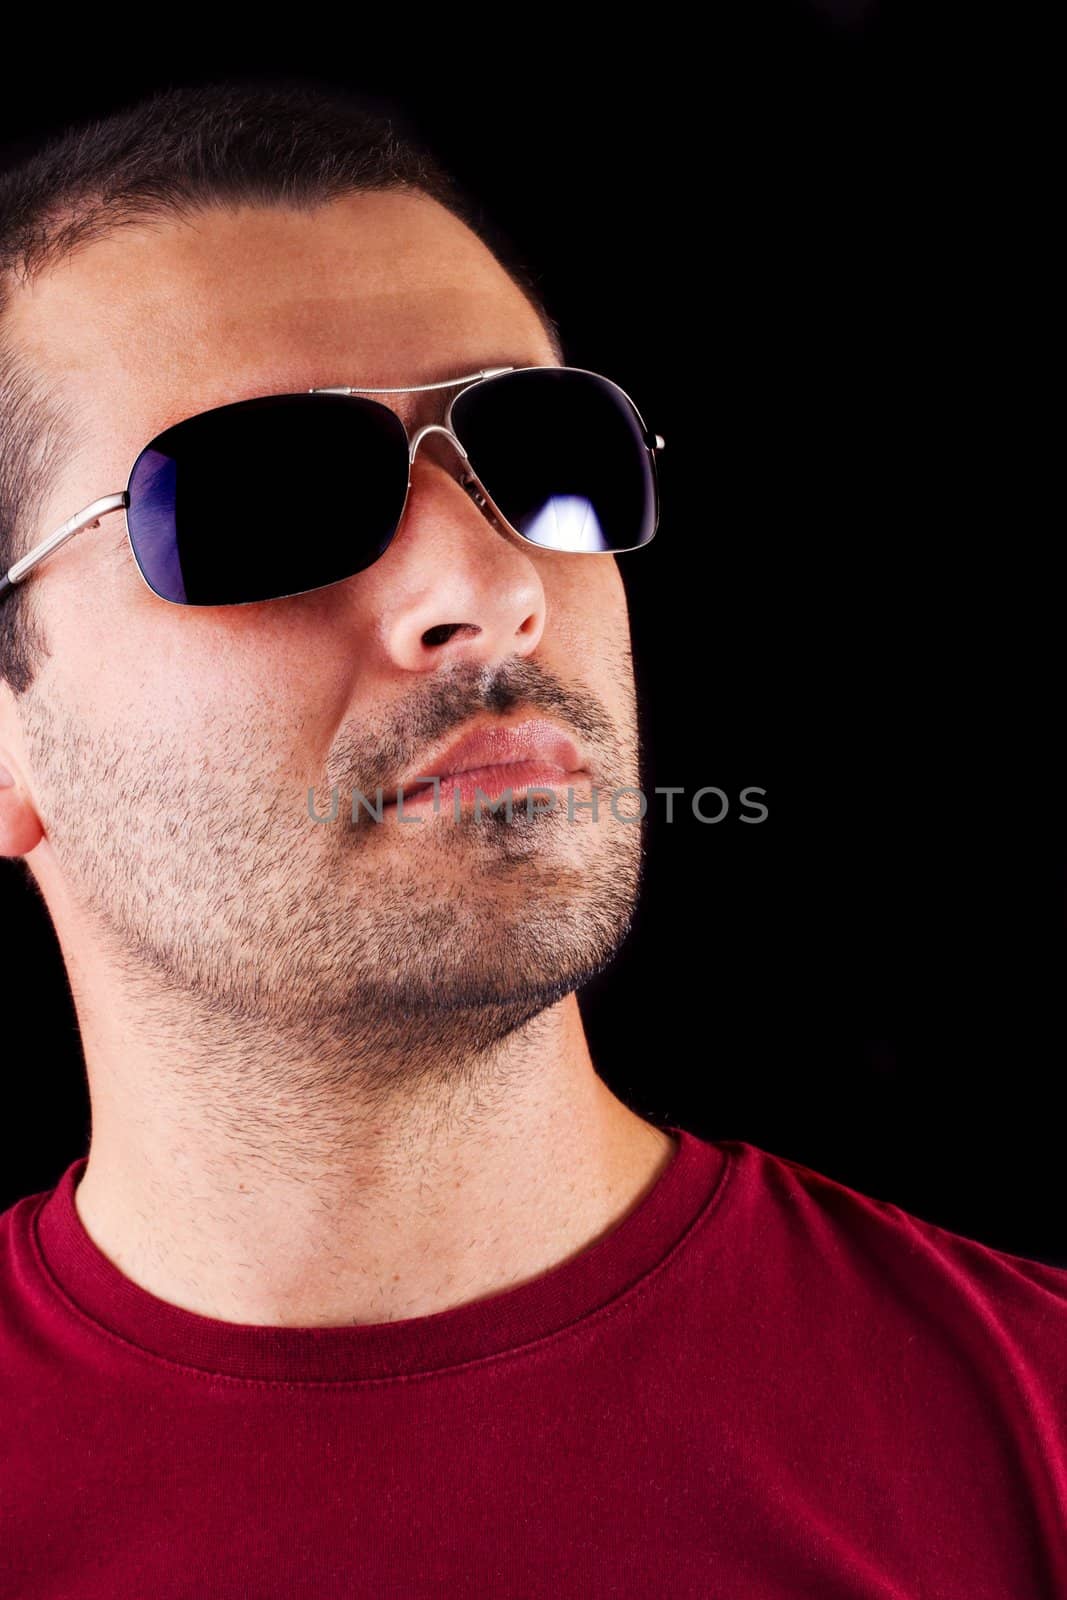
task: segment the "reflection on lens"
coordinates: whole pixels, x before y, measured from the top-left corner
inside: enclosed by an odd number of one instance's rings
[[[529,519],[525,536],[538,545],[564,551],[583,551],[597,552],[611,549],[597,518],[595,509],[589,500],[573,496],[554,496],[542,510]]]

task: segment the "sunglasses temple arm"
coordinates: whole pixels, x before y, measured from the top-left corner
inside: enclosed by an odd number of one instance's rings
[[[116,510],[124,509],[128,504],[128,493],[123,492],[100,498],[76,514],[13,565],[5,576],[0,577],[0,601],[38,564],[56,551],[71,537],[96,523],[100,517]]]

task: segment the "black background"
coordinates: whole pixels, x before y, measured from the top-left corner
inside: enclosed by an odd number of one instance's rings
[[[573,16],[538,11],[508,25],[450,15],[369,33],[364,16],[297,40],[251,29],[232,42],[191,18],[154,34],[54,40],[8,68],[0,104],[0,152],[6,162],[70,119],[103,113],[162,83],[279,73],[356,87],[395,106],[506,229],[538,276],[571,362],[614,377],[663,436],[661,532],[649,548],[619,561],[629,596],[650,783],[724,789],[733,805],[718,825],[651,806],[646,881],[637,925],[614,968],[581,994],[594,1061],[613,1089],[643,1114],[716,1138],[744,1138],[994,1247],[1067,1266],[1059,1085],[1064,1065],[1061,990],[1064,890],[1058,673],[1060,512],[1032,497],[1044,444],[1014,362],[1045,339],[1038,232],[1049,197],[1032,191],[1040,140],[1022,141],[1009,106],[1030,66],[1025,50],[970,20],[945,39],[910,8],[826,2],[719,10],[695,33],[651,12],[576,36]],[[5,988],[0,1206],[49,1186],[88,1143],[88,1108],[74,1016],[51,924],[5,863],[0,869]],[[763,787],[767,822],[741,823],[740,791]]]

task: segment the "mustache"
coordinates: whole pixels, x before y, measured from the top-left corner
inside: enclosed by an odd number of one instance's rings
[[[490,666],[461,662],[445,675],[438,674],[408,697],[385,725],[344,727],[330,754],[326,784],[342,784],[372,795],[380,785],[385,792],[396,787],[400,775],[416,764],[424,751],[481,714],[505,715],[515,711],[545,712],[561,721],[591,747],[614,752],[618,738],[616,727],[605,709],[591,698],[588,690],[574,691],[540,665],[518,657]]]

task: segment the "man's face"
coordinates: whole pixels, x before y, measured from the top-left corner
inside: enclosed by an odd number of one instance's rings
[[[36,600],[51,652],[31,693],[0,705],[5,731],[17,728],[45,838],[28,856],[69,959],[87,939],[129,975],[144,974],[230,1018],[275,1018],[279,1026],[336,1029],[348,1018],[432,1023],[451,1009],[490,1041],[569,992],[609,961],[626,929],[639,883],[640,825],[612,814],[610,791],[639,781],[634,688],[624,590],[614,558],[537,549],[490,523],[459,486],[460,457],[442,434],[429,434],[417,452],[405,520],[384,556],[363,572],[319,592],[232,608],[180,608],[155,597],[137,573],[120,514],[106,517],[35,571]],[[557,364],[537,314],[481,242],[445,209],[421,195],[356,194],[310,212],[250,208],[120,228],[15,296],[7,330],[32,361],[59,380],[84,424],[83,445],[56,481],[37,539],[94,498],[123,489],[135,454],[157,432],[191,413],[256,395],[335,385],[402,386],[458,377],[491,365]],[[517,792],[512,815],[419,811],[420,822],[351,820],[351,791],[393,790],[429,750],[491,717],[545,716],[573,734],[601,789],[599,817],[558,808],[529,817]],[[381,397],[411,425],[442,420],[454,389]],[[294,546],[317,538],[314,525],[286,530]],[[576,780],[575,800],[591,799],[590,783]]]

